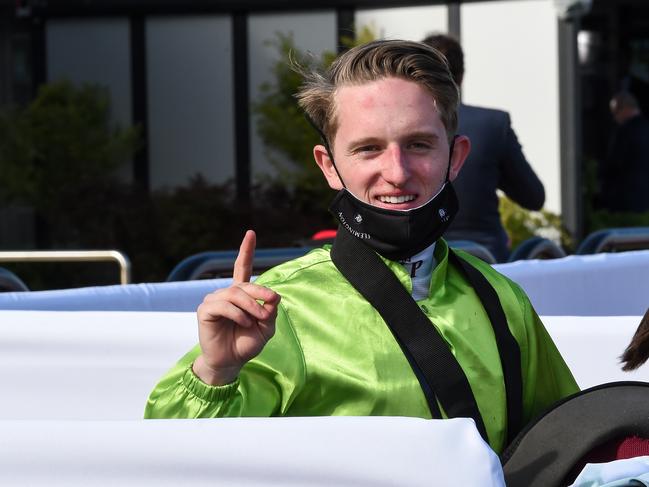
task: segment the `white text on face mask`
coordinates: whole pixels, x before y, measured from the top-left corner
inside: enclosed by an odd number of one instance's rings
[[[347,222],[342,212],[339,212],[338,215],[342,225],[353,235],[358,238],[363,239],[371,239],[371,237],[368,233],[359,232],[353,229]]]

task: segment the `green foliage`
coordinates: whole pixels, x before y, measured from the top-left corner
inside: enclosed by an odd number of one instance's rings
[[[109,109],[110,105],[107,90],[94,85],[84,85],[78,88],[66,80],[42,86],[35,100],[25,110],[6,113],[0,116],[0,172],[6,176],[3,182],[3,200],[31,204],[41,210],[57,209],[66,197],[65,190],[83,187],[105,178],[131,157],[135,149],[138,137],[137,129],[121,130],[111,126]]]
[[[501,196],[500,199],[499,209],[504,227],[511,241],[512,249],[516,248],[523,241],[534,236],[540,236],[552,240],[567,250],[574,250],[574,242],[571,236],[567,230],[563,225],[560,216],[547,210],[535,211],[530,211],[523,208],[518,205],[505,196]]]
[[[635,213],[624,213],[612,212],[605,210],[591,210],[587,215],[588,218],[587,223],[589,233],[598,230],[608,228],[635,227],[649,227],[649,212]]]
[[[36,100],[24,110],[0,114],[0,174],[4,175],[0,189],[0,205],[23,205],[33,208],[37,215],[38,248],[114,248],[123,252],[131,259],[134,282],[152,282],[164,280],[174,265],[189,255],[208,250],[237,249],[245,228],[249,226],[257,230],[259,247],[287,246],[297,242],[329,224],[329,214],[316,212],[310,205],[321,200],[308,197],[306,191],[293,191],[277,181],[258,182],[252,189],[250,208],[242,208],[237,201],[233,181],[213,185],[198,175],[184,186],[147,193],[117,178],[119,168],[131,158],[139,143],[138,130],[131,128],[123,130],[110,125],[110,106],[107,92],[95,86],[76,87],[65,81],[43,87]],[[25,263],[5,265],[20,276],[32,290],[116,283],[117,273],[114,264]],[[296,194],[301,195],[304,203],[296,204]],[[308,126],[302,133],[314,135]]]
[[[295,45],[292,35],[277,33],[275,39],[267,41],[267,45],[274,47],[278,55],[278,59],[272,67],[273,81],[261,85],[259,99],[253,103],[253,112],[256,116],[257,130],[266,148],[266,155],[278,172],[278,178],[270,184],[284,186],[288,197],[292,199],[292,204],[306,212],[325,213],[328,203],[331,198],[331,192],[313,159],[312,148],[321,141],[319,136],[311,126],[298,106],[294,96],[302,82],[302,77],[291,68],[291,60],[306,69],[314,68],[322,70],[329,66],[336,57],[336,53],[328,51],[323,52],[320,57],[300,51]],[[372,40],[377,37],[371,27],[363,27],[355,39],[349,37],[342,40],[344,48]]]
[[[600,191],[597,174],[598,160],[591,158],[584,159],[583,191],[584,197],[585,233],[586,235],[601,229],[612,228],[637,227],[641,226],[645,227],[649,227],[649,212],[633,213],[635,212],[612,212],[608,210],[597,208],[597,201],[600,196]]]
[[[257,117],[257,130],[266,147],[269,160],[278,168],[283,178],[297,178],[296,181],[309,182],[315,174],[320,182],[323,178],[313,161],[312,150],[313,146],[320,142],[319,136],[312,128],[299,107],[294,96],[302,82],[302,77],[290,67],[293,62],[306,69],[324,70],[332,63],[336,56],[334,52],[326,51],[318,58],[311,53],[305,53],[296,48],[292,35],[277,32],[275,39],[270,40],[265,43],[275,48],[279,57],[271,69],[274,81],[264,83],[260,86],[261,98],[252,104],[254,113]],[[365,26],[354,41],[351,37],[342,39],[344,47],[350,47],[357,44],[367,42],[375,38],[374,32]],[[291,166],[286,166],[287,161]]]
[[[229,250],[238,248],[247,222],[257,231],[259,248],[295,245],[306,239],[317,230],[327,226],[329,215],[316,216],[302,211],[294,206],[284,186],[268,183],[254,185],[251,196],[252,208],[244,209],[237,203],[235,187],[232,181],[220,184],[209,183],[202,177],[197,175],[185,186],[154,191],[148,194],[137,191],[131,185],[107,184],[99,191],[78,193],[80,203],[74,211],[74,221],[87,220],[83,226],[68,234],[68,239],[76,238],[74,247],[89,248],[115,248],[125,253],[132,262],[133,282],[150,282],[163,281],[175,265],[192,254],[210,250]],[[117,281],[117,270],[114,264],[26,263],[2,265],[18,274],[32,290],[112,284]]]
[[[106,90],[96,85],[84,85],[77,87],[66,80],[42,86],[35,100],[23,110],[15,110],[0,115],[0,173],[4,176],[0,191],[0,203],[32,206],[46,228],[47,238],[52,244],[63,246],[72,244],[73,237],[83,234],[87,226],[97,225],[97,221],[89,216],[89,206],[101,211],[105,204],[111,204],[101,196],[109,193],[113,184],[117,185],[116,178],[117,170],[132,157],[138,143],[139,134],[136,128],[120,129],[110,123],[110,100]]]
[[[312,148],[321,141],[298,106],[294,96],[302,82],[301,76],[290,68],[289,58],[306,68],[322,68],[328,66],[335,57],[335,53],[324,53],[319,59],[301,52],[295,48],[292,36],[278,33],[276,39],[266,42],[277,49],[280,59],[272,66],[273,82],[261,84],[259,100],[253,103],[253,110],[257,117],[257,130],[266,148],[266,155],[278,172],[278,180],[283,182],[287,188],[296,188],[295,197],[301,201],[297,204],[304,204],[311,198],[323,197],[327,192],[327,187],[317,166],[313,161]]]
[[[132,188],[119,181],[117,175],[120,168],[131,159],[139,143],[139,131],[135,128],[121,129],[112,125],[110,117],[110,100],[107,90],[95,85],[76,86],[66,80],[41,86],[36,97],[26,108],[0,112],[0,173],[3,177],[0,186],[0,205],[4,207],[19,206],[34,209],[35,222],[26,222],[26,226],[35,225],[37,242],[24,242],[25,247],[52,248],[120,248],[120,221],[127,221],[134,211]],[[60,277],[69,277],[68,285],[82,285],[85,278],[101,284],[107,274],[114,283],[116,271],[103,264],[98,267],[93,264],[80,265],[67,263],[63,264],[16,264],[16,270],[32,289],[60,287]]]
[[[246,226],[243,221],[256,230],[258,248],[264,248],[295,245],[327,224],[328,214],[321,218],[305,212],[294,206],[284,186],[270,182],[256,185],[251,190],[251,208],[244,209],[237,203],[235,187],[232,181],[220,184],[209,183],[197,174],[187,185],[170,190],[160,190],[151,193],[149,203],[137,209],[138,220],[119,218],[123,225],[121,242],[123,247],[134,263],[135,280],[151,282],[164,279],[175,265],[189,255],[210,250],[229,250],[238,248]]]
[[[355,37],[349,36],[342,36],[341,41],[343,47],[346,48],[351,48],[351,47],[368,43],[377,39],[378,35],[376,27],[373,25],[365,25],[360,28],[356,33]]]

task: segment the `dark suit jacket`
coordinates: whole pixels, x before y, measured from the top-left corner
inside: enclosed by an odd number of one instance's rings
[[[608,154],[606,159],[601,183],[602,187],[602,206],[610,211],[623,212],[643,212],[649,210],[649,121],[641,114],[628,120],[620,126],[618,126],[614,132]]]
[[[509,114],[503,111],[472,106],[461,104],[459,108],[459,121],[458,134],[467,135],[471,141],[471,151],[462,169],[453,184],[459,198],[459,212],[445,235],[448,240],[472,240],[487,247],[498,261],[506,261],[509,255],[508,238],[500,219],[496,190],[500,189],[511,199],[523,207],[532,210],[541,210],[545,200],[545,194],[543,185],[527,161],[511,125]]]

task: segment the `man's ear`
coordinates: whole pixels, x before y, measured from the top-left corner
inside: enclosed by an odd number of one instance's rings
[[[453,147],[453,154],[451,154],[451,161],[449,175],[449,180],[452,181],[457,177],[466,159],[470,152],[471,146],[470,139],[464,135],[460,135],[455,137],[455,141]]]
[[[339,178],[333,163],[325,146],[323,145],[316,145],[313,149],[314,158],[317,164],[323,173],[329,185],[332,189],[339,190],[343,188],[343,185]]]

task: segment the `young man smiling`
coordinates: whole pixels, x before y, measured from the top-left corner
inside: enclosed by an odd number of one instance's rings
[[[505,372],[509,362],[501,358],[498,334],[482,299],[461,268],[466,264],[484,279],[502,310],[504,326],[516,347],[515,373],[521,381],[514,401],[520,402],[521,425],[554,402],[578,389],[573,378],[522,290],[486,264],[465,254],[453,255],[441,236],[458,209],[452,185],[470,149],[469,139],[456,134],[458,92],[442,55],[424,44],[402,41],[378,41],[351,49],[340,56],[326,73],[305,73],[305,83],[296,97],[324,141],[314,148],[314,158],[332,189],[339,190],[330,208],[342,225],[333,249],[326,247],[270,270],[250,284],[255,243],[254,231],[246,232],[235,267],[233,286],[208,295],[198,309],[199,343],[160,382],[148,398],[146,417],[175,417],[371,415],[424,417],[450,416],[455,404],[442,401],[442,391],[431,387],[385,321],[376,304],[371,304],[344,268],[342,261],[370,256],[376,260],[358,276],[371,290],[386,291],[382,301],[408,301],[424,319],[426,332],[434,330],[461,370],[484,425],[484,434],[494,449],[500,452],[515,431],[508,431],[510,395]],[[386,282],[396,277],[397,291]]]
[[[398,210],[409,210],[423,205],[439,192],[446,179],[448,167],[450,142],[444,125],[435,107],[435,101],[426,89],[412,81],[394,77],[381,79],[360,85],[343,86],[336,92],[335,105],[338,127],[331,146],[337,166],[333,162],[324,146],[320,144],[314,148],[314,157],[332,189],[341,190],[343,186],[356,197],[374,206]],[[466,137],[459,136],[454,139],[454,148],[448,178],[454,180],[469,151],[470,144]]]

